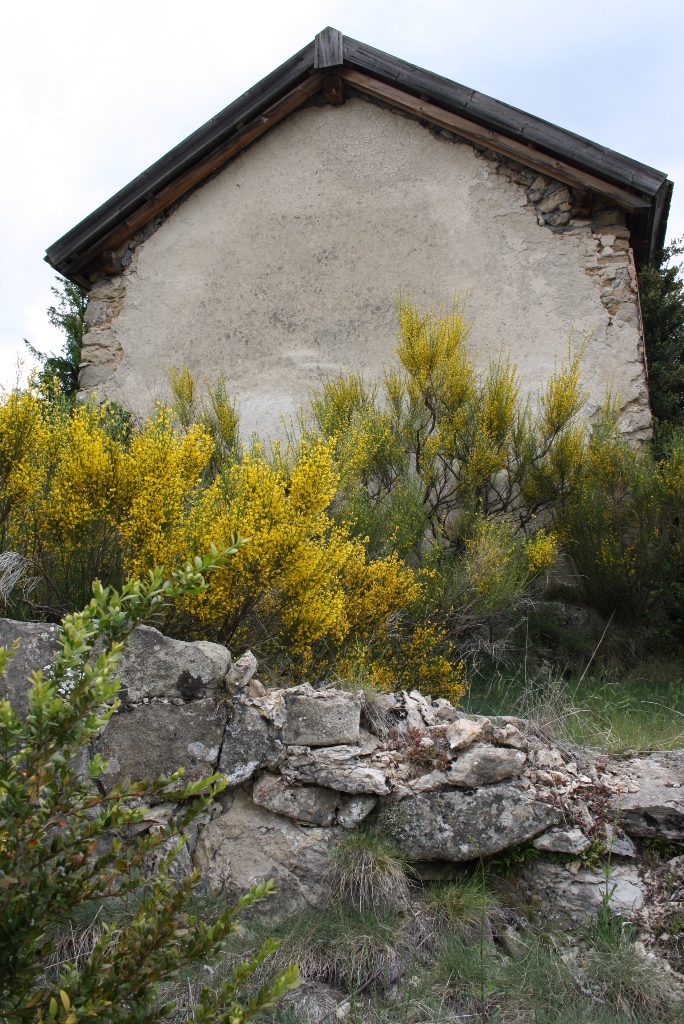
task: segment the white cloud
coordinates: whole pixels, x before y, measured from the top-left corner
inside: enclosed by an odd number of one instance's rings
[[[0,193],[3,205],[0,233],[0,382],[13,379],[15,357],[25,336],[38,347],[57,349],[62,341],[45,317],[54,272],[42,261],[43,249],[148,165],[330,24],[348,34],[545,118],[668,172],[677,184],[684,179],[684,139],[680,128],[684,93],[684,63],[680,61],[684,8],[679,0],[578,0],[570,5],[538,0],[479,0],[351,0],[347,3],[295,0],[286,5],[267,2],[139,0],[134,4],[100,5],[84,0],[24,0],[22,4],[6,5],[0,28],[0,83],[5,151],[0,167]],[[669,234],[684,233],[684,203],[676,186]]]

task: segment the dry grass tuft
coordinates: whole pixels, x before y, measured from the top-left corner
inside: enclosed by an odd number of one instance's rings
[[[344,837],[333,852],[328,872],[333,899],[353,907],[360,912],[385,908],[403,908],[408,906],[410,889],[407,874],[407,863],[388,840],[377,832],[366,829],[358,829]]]

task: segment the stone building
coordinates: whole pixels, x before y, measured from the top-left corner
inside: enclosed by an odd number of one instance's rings
[[[186,365],[201,378],[223,372],[241,407],[244,428],[268,436],[280,432],[280,419],[297,413],[323,375],[350,368],[374,379],[391,363],[397,333],[393,300],[400,290],[410,291],[421,307],[450,303],[455,292],[466,296],[472,348],[481,367],[504,348],[516,362],[525,389],[534,394],[567,351],[568,337],[592,333],[584,361],[585,384],[597,404],[608,386],[621,397],[624,429],[636,438],[648,436],[650,417],[636,270],[663,242],[672,187],[665,174],[486,96],[327,29],[312,42],[136,178],[49,248],[45,259],[61,274],[90,288],[80,387],[117,400],[143,416],[168,394],[168,367]]]

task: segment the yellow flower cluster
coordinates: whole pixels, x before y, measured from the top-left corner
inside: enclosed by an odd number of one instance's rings
[[[363,542],[352,538],[329,515],[340,477],[334,463],[334,441],[305,440],[293,451],[274,446],[269,457],[258,445],[230,464],[211,483],[203,476],[213,454],[213,443],[202,425],[175,426],[171,413],[163,407],[141,428],[122,433],[112,428],[110,409],[90,403],[68,410],[53,407],[30,390],[0,402],[0,470],[4,471],[5,544],[41,565],[59,611],[84,599],[94,576],[120,583],[112,573],[143,575],[155,564],[172,565],[229,540],[235,531],[250,539],[238,557],[212,575],[209,590],[181,606],[186,628],[240,647],[248,644],[270,653],[283,666],[301,673],[316,659],[320,667],[334,659],[344,646],[382,633],[417,596],[416,575],[395,555],[369,562]],[[184,388],[186,404],[193,404],[187,379],[178,374],[176,389]]]

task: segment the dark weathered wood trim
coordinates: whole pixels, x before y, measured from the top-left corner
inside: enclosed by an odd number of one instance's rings
[[[313,68],[313,41],[225,108],[139,175],[127,185],[48,248],[46,254],[47,262],[68,276],[70,262],[147,202],[150,194],[156,195],[210,153],[237,135],[238,131],[251,122],[309,76]]]
[[[433,104],[350,68],[344,68],[341,74],[346,81],[357,89],[441,127],[446,128],[468,139],[577,188],[590,190],[625,210],[649,209],[651,205],[650,200],[626,191],[520,142],[478,125]]]
[[[344,38],[341,32],[331,27],[327,27],[315,37],[314,46],[314,69],[320,69],[342,65],[344,57]]]
[[[529,143],[593,174],[607,177],[623,188],[631,187],[653,196],[666,177],[664,173],[516,108],[369,46],[348,36],[344,39],[345,65],[420,97],[421,95],[434,104],[502,134]]]

